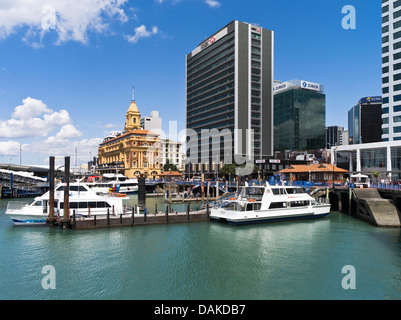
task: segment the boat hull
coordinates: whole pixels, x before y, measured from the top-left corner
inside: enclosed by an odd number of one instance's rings
[[[41,226],[46,225],[46,220],[48,216],[46,215],[41,215],[13,214],[9,213],[11,214],[7,214],[8,216],[13,222],[15,226]]]

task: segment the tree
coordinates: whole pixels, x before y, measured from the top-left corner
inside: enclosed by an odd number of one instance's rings
[[[167,159],[165,164],[163,165],[163,169],[165,172],[170,170],[173,171],[178,171],[178,169],[176,165],[172,163],[171,164],[169,159]]]

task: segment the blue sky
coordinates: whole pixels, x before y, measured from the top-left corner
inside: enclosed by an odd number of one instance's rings
[[[275,32],[275,44],[274,79],[283,81],[298,79],[324,84],[326,96],[326,125],[339,125],[347,127],[347,112],[361,97],[381,95],[381,1],[283,0],[279,1],[261,0],[248,1],[238,0],[30,0],[0,0],[0,163],[20,163],[20,145],[22,145],[22,164],[46,165],[49,155],[63,156],[70,155],[75,165],[75,149],[78,153],[77,164],[86,162],[96,153],[98,144],[106,132],[123,128],[131,97],[131,86],[135,85],[135,98],[142,115],[148,115],[153,110],[158,110],[163,122],[163,130],[168,131],[168,121],[178,121],[178,131],[185,129],[185,55],[191,51],[203,40],[233,20],[253,23]],[[344,16],[341,11],[346,4],[356,8],[356,29],[343,29],[341,23]]]

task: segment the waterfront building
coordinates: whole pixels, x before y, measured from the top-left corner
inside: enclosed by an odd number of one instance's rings
[[[325,125],[326,119],[325,96],[322,85],[302,80],[293,80],[273,86],[274,98],[274,149],[278,151],[287,150],[305,150],[322,149],[326,147],[326,134]]]
[[[312,163],[305,165],[291,165],[287,168],[278,172],[285,176],[287,181],[291,181],[292,179],[296,181],[309,181],[327,183],[325,182],[344,183],[344,175],[349,171],[337,167],[332,164],[313,164]]]
[[[349,164],[348,168],[350,172],[358,173],[371,174],[375,171],[380,172],[382,178],[386,178],[390,181],[401,181],[401,141],[391,141],[387,142],[381,142],[361,144],[357,144],[345,146],[337,146],[331,148],[331,164],[337,163],[340,154],[348,152]]]
[[[224,162],[228,162],[227,157],[234,163],[233,154],[249,159],[260,159],[264,156],[271,156],[273,152],[273,123],[272,114],[273,98],[272,94],[273,78],[273,32],[264,28],[235,20],[230,23],[203,41],[191,52],[186,57],[186,128],[196,131],[198,144],[193,145],[187,144],[187,151],[188,170],[197,173],[203,173],[216,174]],[[230,148],[224,146],[223,137],[213,144],[209,138],[201,140],[201,131],[216,129],[220,132],[229,132],[224,138],[229,140]],[[253,130],[255,136],[247,135],[247,130]],[[197,156],[192,156],[195,148]]]
[[[159,112],[157,111],[151,111],[149,116],[147,116],[141,117],[140,122],[141,128],[145,130],[149,130],[150,131],[158,134],[161,135],[162,131],[162,120],[159,116]]]
[[[129,178],[136,177],[143,175],[150,177],[155,177],[159,175],[161,171],[160,153],[160,140],[159,135],[148,130],[141,129],[140,124],[140,113],[134,99],[132,100],[129,108],[126,114],[126,120],[123,132],[118,132],[114,137],[113,135],[106,137],[99,147],[98,152],[98,171],[101,173],[114,173],[118,172],[123,174]]]
[[[382,97],[377,96],[375,97],[365,97],[360,99],[358,103],[349,110],[348,115],[349,141],[349,144],[371,143],[382,141]],[[388,129],[383,128],[383,132],[387,132]]]
[[[383,130],[382,137],[382,141],[394,141],[401,140],[401,2],[397,0],[383,0],[382,3],[382,97],[383,95],[382,116],[383,120],[382,125]]]
[[[182,144],[178,142],[173,141],[169,139],[161,139],[160,157],[161,163],[162,166],[167,163],[167,159],[170,162],[168,163],[176,165],[179,170],[184,170],[183,165]]]

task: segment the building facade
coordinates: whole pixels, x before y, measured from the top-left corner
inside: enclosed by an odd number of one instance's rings
[[[382,141],[394,141],[401,140],[401,2],[397,0],[383,0],[382,3],[382,95],[383,99],[382,112],[382,130]]]
[[[162,120],[159,116],[159,112],[157,111],[151,111],[149,116],[145,116],[140,119],[141,128],[145,130],[149,130],[150,131],[158,134],[161,135],[162,131]]]
[[[233,21],[201,43],[190,53],[186,57],[186,128],[194,133],[199,143],[195,144],[187,143],[187,159],[191,171],[213,173],[221,167],[226,162],[234,163],[233,155],[238,155],[252,159],[259,159],[273,154],[273,121],[272,114],[273,98],[272,94],[273,78],[273,32],[250,24],[237,21]],[[214,130],[220,133],[224,132],[225,146],[222,138],[212,139],[201,135],[201,130]],[[255,135],[249,134],[251,129]]]
[[[351,108],[348,113],[349,140],[349,144],[372,143],[382,141],[382,97],[378,96],[376,97],[365,97],[359,100],[356,106]]]
[[[134,100],[132,100],[129,108],[126,114],[126,120],[123,132],[117,132],[115,136],[112,135],[105,138],[98,148],[98,165],[97,170],[101,173],[114,173],[118,172],[123,174],[129,178],[136,177],[143,175],[150,177],[156,177],[161,173],[160,150],[161,145],[159,135],[148,130],[141,129],[140,124],[140,113]]]
[[[344,130],[344,127],[340,126],[328,126],[330,127],[326,127],[326,149],[330,149],[333,146],[337,146],[341,145],[348,144],[348,135],[346,130]]]
[[[160,147],[161,162],[162,166],[167,163],[167,159],[170,162],[168,163],[176,165],[179,170],[184,170],[183,165],[184,167],[184,162],[182,150],[182,144],[178,142],[173,141],[169,139],[161,139],[161,149]]]
[[[326,120],[325,95],[323,92],[323,87],[319,84],[301,80],[292,80],[274,86],[273,90],[274,94],[274,149],[278,151],[287,150],[303,150],[324,149],[326,146],[326,130],[325,124]]]

